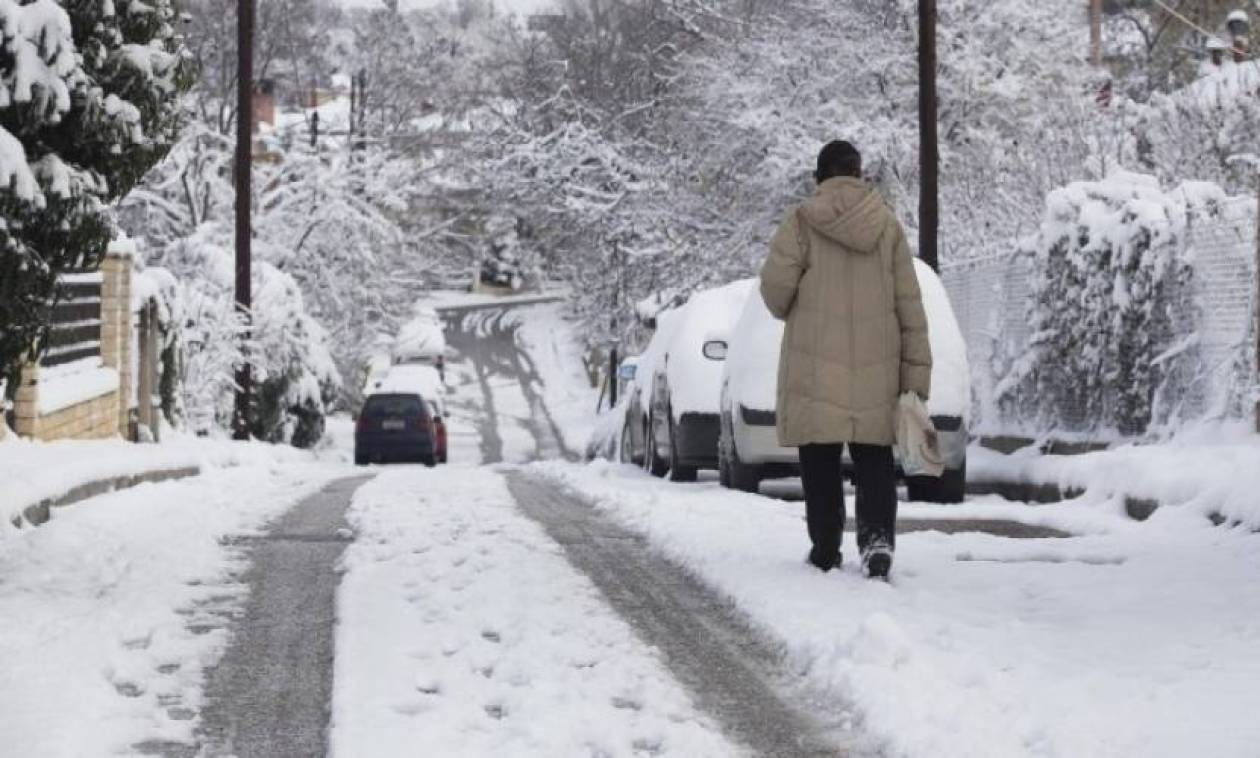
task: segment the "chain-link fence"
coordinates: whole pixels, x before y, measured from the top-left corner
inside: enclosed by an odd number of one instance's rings
[[[1255,201],[1244,198],[1191,210],[1174,252],[1191,275],[1170,281],[1163,302],[1169,328],[1154,349],[1159,379],[1149,399],[1152,410],[1147,432],[1156,432],[1197,420],[1250,417],[1258,382],[1256,371],[1257,257],[1257,211]],[[1043,398],[1029,396],[1037,387],[1021,380],[1031,360],[1054,363],[1055,338],[1037,334],[1036,309],[1055,305],[1037,302],[1038,257],[1028,250],[942,266],[941,274],[966,339],[973,379],[975,414],[973,429],[984,434],[1047,435],[1110,437],[1119,433],[1097,418],[1097,407],[1114,408],[1120,387],[1108,379],[1100,383],[1099,397],[1058,400],[1049,409]],[[1060,350],[1081,349],[1077,344],[1058,344]],[[1032,349],[1036,340],[1043,344],[1039,354]]]

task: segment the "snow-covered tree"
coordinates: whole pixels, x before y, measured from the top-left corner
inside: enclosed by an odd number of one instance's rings
[[[0,4],[0,51],[0,215],[0,324],[0,372],[13,370],[22,356],[39,344],[47,304],[56,296],[56,277],[63,270],[96,266],[112,235],[108,204],[125,195],[172,146],[180,126],[179,99],[190,83],[191,70],[174,29],[176,11],[169,0],[117,0],[113,2],[37,0],[27,4]]]

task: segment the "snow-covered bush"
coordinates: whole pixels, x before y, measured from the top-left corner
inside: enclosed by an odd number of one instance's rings
[[[211,222],[152,257],[177,276],[170,299],[176,330],[181,379],[172,414],[176,423],[198,433],[209,434],[229,428],[233,413],[234,372],[248,350],[258,388],[252,434],[261,439],[307,447],[317,442],[323,431],[324,417],[342,382],[330,355],[324,330],[307,312],[303,295],[294,278],[264,261],[254,263],[254,310],[249,342],[243,340],[244,325],[233,304],[234,267],[231,228]]]
[[[1154,420],[1155,400],[1161,384],[1176,374],[1182,362],[1194,356],[1188,345],[1169,351],[1175,336],[1193,331],[1194,311],[1189,298],[1193,269],[1186,255],[1186,228],[1194,186],[1166,193],[1154,177],[1119,173],[1104,181],[1075,183],[1050,194],[1039,235],[1027,242],[1027,253],[1035,257],[1036,280],[1028,314],[1034,333],[1026,354],[1017,357],[1009,375],[998,386],[997,395],[1006,415],[1046,429],[1143,434]]]
[[[20,3],[0,2],[0,151],[0,315],[0,373],[12,371],[23,354],[39,345],[47,303],[56,296],[56,276],[64,270],[97,265],[112,235],[107,204],[126,194],[147,170],[169,150],[179,128],[179,98],[190,82],[191,70],[174,29],[176,13],[170,0],[125,0],[58,3],[54,0]]]

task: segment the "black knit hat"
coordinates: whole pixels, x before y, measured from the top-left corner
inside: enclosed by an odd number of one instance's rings
[[[860,152],[848,141],[838,140],[829,143],[823,147],[818,156],[815,177],[816,181],[820,183],[828,179],[840,176],[861,177],[862,159]]]

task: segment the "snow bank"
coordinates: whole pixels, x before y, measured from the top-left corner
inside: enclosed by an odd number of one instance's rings
[[[637,755],[717,756],[739,754],[695,708],[652,650],[607,606],[599,591],[567,562],[561,550],[536,523],[519,513],[499,473],[454,466],[435,470],[392,468],[356,493],[349,518],[358,535],[343,557],[345,572],[338,593],[338,618],[330,742],[333,757],[422,755],[515,756]]]
[[[197,467],[208,469],[221,467],[309,461],[313,459],[311,455],[287,446],[237,442],[181,435],[167,430],[160,444],[140,445],[118,440],[69,440],[45,443],[26,440],[10,434],[0,441],[0,542],[14,530],[11,522],[27,508],[46,499],[59,497],[79,486],[96,481],[148,472]]]
[[[50,524],[0,541],[0,716],[4,756],[137,755],[137,744],[150,741],[195,745],[205,669],[216,661],[228,645],[227,619],[239,615],[246,590],[239,577],[244,568],[241,551],[224,543],[225,535],[257,534],[265,523],[345,469],[294,465],[279,471],[265,465],[214,472],[187,480],[143,486],[94,498],[90,506],[59,510]],[[99,448],[63,449],[55,466],[41,470],[45,479],[73,476],[80,462],[103,451]],[[11,466],[12,446],[0,443],[0,465]],[[0,496],[11,498],[6,471]]]
[[[1244,423],[1204,424],[1186,430],[1170,441],[1158,444],[1128,444],[1104,451],[1078,455],[1043,455],[1034,447],[1007,456],[975,445],[969,451],[969,476],[975,480],[1055,485],[1066,491],[1084,491],[1095,501],[1126,497],[1153,501],[1206,518],[1217,518],[1260,531],[1260,437]]]
[[[885,743],[887,755],[981,758],[1072,756],[1172,758],[1188,755],[1250,757],[1260,737],[1260,724],[1252,716],[1260,659],[1254,653],[1260,626],[1260,594],[1254,590],[1260,562],[1255,536],[1212,527],[1204,520],[1171,510],[1142,525],[1077,504],[1018,509],[994,499],[974,501],[965,507],[1007,518],[1022,513],[1059,527],[1083,526],[1087,536],[1065,539],[1015,540],[981,534],[908,533],[900,535],[892,585],[864,580],[857,571],[851,535],[846,535],[844,571],[823,575],[805,564],[807,541],[801,504],[721,490],[714,483],[685,486],[660,482],[629,466],[598,463],[582,466],[549,463],[531,470],[564,483],[648,538],[649,544],[727,597],[761,630],[784,644],[789,666],[819,693],[818,702],[854,703],[860,727]],[[953,507],[913,504],[903,516],[953,518]]]

